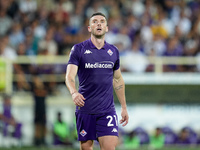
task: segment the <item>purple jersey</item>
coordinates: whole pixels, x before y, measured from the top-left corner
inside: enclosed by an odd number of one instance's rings
[[[78,44],[77,44],[72,48],[68,64],[73,64],[78,66],[78,70],[79,86],[79,92],[86,98],[84,107],[78,107],[77,105],[76,112],[81,112],[89,114],[95,114],[108,112],[113,111],[115,111],[114,105],[113,94],[113,71],[119,69],[119,53],[117,48],[116,47],[105,42],[105,44],[103,48],[99,50],[95,47],[91,41],[91,39],[90,39]]]

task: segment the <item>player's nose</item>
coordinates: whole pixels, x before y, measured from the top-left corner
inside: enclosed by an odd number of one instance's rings
[[[101,26],[101,22],[98,22],[97,25],[100,26]]]

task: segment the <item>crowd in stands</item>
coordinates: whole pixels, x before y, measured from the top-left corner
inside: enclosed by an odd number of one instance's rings
[[[161,1],[157,0],[77,0],[21,0],[0,0],[0,27],[1,47],[0,54],[11,59],[13,59],[19,55],[67,55],[73,45],[89,38],[89,34],[87,30],[88,20],[92,13],[99,11],[103,13],[107,16],[108,20],[109,31],[106,37],[106,40],[111,43],[116,45],[119,49],[121,54],[128,53],[139,56],[141,55],[170,56],[195,56],[199,54],[200,17],[199,16],[200,1],[186,0],[165,0]],[[195,68],[166,68],[166,71],[170,69],[172,70],[179,71],[178,69],[195,70]]]
[[[59,55],[68,56],[73,45],[89,38],[90,34],[87,30],[88,20],[92,13],[97,12],[101,12],[105,14],[108,19],[108,23],[109,31],[106,35],[106,41],[117,46],[120,52],[120,56],[126,58],[122,70],[123,71],[138,73],[143,72],[153,72],[155,67],[148,63],[146,56],[196,56],[200,55],[200,18],[198,14],[200,13],[200,2],[191,0],[129,0],[41,0],[0,0],[0,56],[9,59],[14,60],[19,56],[36,56],[40,55],[51,56]],[[17,78],[16,89],[21,89],[30,90],[30,86],[26,80],[26,74],[36,74],[49,73],[47,74],[65,73],[66,65],[59,67],[52,65],[24,65],[14,64],[15,73],[18,74]],[[199,64],[195,65],[171,65],[163,66],[163,71],[168,72],[195,72],[200,71]]]
[[[23,124],[16,119],[15,116],[12,111],[12,99],[10,95],[5,94],[3,97],[3,101],[1,110],[0,115],[0,133],[2,137],[1,141],[2,141],[5,146],[6,146],[6,139],[11,137],[17,140],[17,142],[15,142],[15,147],[17,143],[18,147],[19,146],[22,138],[22,130]],[[13,143],[14,145],[14,142]]]

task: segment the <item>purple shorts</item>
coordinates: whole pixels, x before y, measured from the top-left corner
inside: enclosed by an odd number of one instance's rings
[[[105,136],[109,135],[118,136],[118,118],[116,112],[111,112],[99,114],[85,114],[76,112],[76,122],[78,138],[79,141],[96,140],[97,140],[98,137]]]

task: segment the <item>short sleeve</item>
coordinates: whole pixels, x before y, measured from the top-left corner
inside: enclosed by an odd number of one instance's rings
[[[78,46],[76,45],[74,45],[71,50],[69,57],[69,58],[68,64],[73,64],[79,66],[80,55]]]
[[[120,63],[119,52],[117,48],[118,47],[115,47],[116,53],[116,61],[113,69],[116,70],[118,70],[120,67]]]

